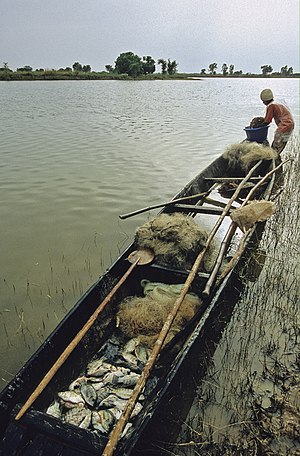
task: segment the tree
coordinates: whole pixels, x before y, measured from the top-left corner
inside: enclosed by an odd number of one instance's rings
[[[114,69],[112,65],[105,65],[105,67],[106,71],[110,73],[114,72]]]
[[[211,75],[215,75],[216,74],[217,64],[218,63],[211,63],[208,67]]]
[[[270,73],[272,73],[273,69],[271,65],[264,65],[262,66],[261,67],[262,73],[265,77],[266,76]]]
[[[158,60],[158,64],[162,66],[161,67],[162,74],[166,74],[167,72],[167,61],[161,58],[159,59]]]
[[[143,56],[143,63],[142,61],[143,66],[143,70],[145,75],[148,74],[153,74],[155,71],[155,60],[150,56]]]
[[[86,73],[92,72],[91,71],[91,66],[89,65],[85,65],[82,67],[82,71]]]
[[[280,74],[284,76],[288,75],[287,74],[288,68],[286,64],[284,67],[281,67]]]
[[[233,75],[234,71],[234,65],[232,64],[230,64],[229,69],[229,74],[232,75]]]
[[[19,68],[17,68],[17,71],[20,72],[32,72],[32,70],[33,70],[31,66],[27,65],[26,66]]]
[[[127,52],[119,55],[115,62],[115,71],[120,74],[125,73],[127,73],[129,76],[136,77],[139,75],[143,74],[144,70],[143,68],[143,64],[140,57],[132,52]]]
[[[204,68],[202,68],[200,74],[201,75],[205,75],[206,73],[206,69]]]
[[[177,72],[177,68],[178,64],[176,61],[177,60],[171,61],[169,58],[168,60],[167,67],[167,71],[169,75],[172,75],[176,73]]]
[[[127,74],[130,76],[135,77],[133,78],[137,77],[143,73],[143,68],[140,63],[141,62],[135,62],[131,63],[128,70]]]
[[[228,74],[228,65],[225,63],[224,62],[222,66],[222,70],[223,76],[229,75]]]
[[[74,71],[82,71],[82,66],[79,62],[75,62],[72,67]]]
[[[3,62],[3,67],[1,68],[0,66],[0,71],[2,71],[6,73],[13,72],[8,66],[8,62]]]

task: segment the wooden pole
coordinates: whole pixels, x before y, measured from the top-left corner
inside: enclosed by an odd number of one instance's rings
[[[125,219],[139,214],[153,209],[171,206],[172,205],[189,200],[198,198],[203,199],[213,190],[220,184],[216,183],[215,183],[205,192],[200,193],[191,195],[186,197],[176,198],[168,202],[150,206],[125,214],[119,216],[120,219]]]
[[[206,297],[209,296],[211,288],[214,282],[218,272],[220,268],[224,257],[229,245],[232,238],[236,231],[237,225],[235,222],[231,222],[231,223],[225,235],[221,244],[219,252],[213,269],[210,274],[209,278],[204,289],[202,293],[202,295]]]
[[[236,229],[237,225],[235,222],[232,222],[222,242],[216,262],[204,289],[203,294],[204,296],[208,296],[210,292],[213,283],[219,270],[222,261],[226,251],[226,249]],[[275,173],[287,160],[286,160],[273,169],[268,173],[264,176],[260,178],[259,182],[253,187],[243,202],[240,207],[242,207],[246,205],[260,185],[261,185],[268,179],[272,176],[272,182],[274,182]],[[230,261],[226,266],[218,281],[219,284],[223,277],[224,278],[232,267],[236,260],[239,256],[242,251],[242,248],[246,239],[249,234],[249,231],[247,231],[241,240],[241,244],[233,257]],[[268,197],[271,191],[271,186],[266,191]]]
[[[61,367],[72,352],[95,321],[96,319],[110,301],[117,291],[122,285],[135,268],[141,258],[137,258],[137,259],[129,268],[117,283],[106,297],[100,304],[82,328],[73,339],[65,349],[30,396],[20,410],[16,416],[14,420],[19,420],[26,412],[42,392],[54,376],[60,367]]]
[[[171,201],[165,203],[161,203],[156,205],[149,206],[126,214],[120,215],[119,216],[120,219],[125,219],[142,213],[150,210],[165,207],[188,200],[197,198],[201,198],[207,194],[207,192],[201,192],[203,193],[196,194],[189,196],[184,197],[175,199]]]
[[[251,228],[244,233],[237,250],[235,254],[231,259],[222,272],[220,276],[217,280],[218,286],[220,283],[226,276],[232,268],[242,252],[247,238],[251,232]],[[252,196],[260,185],[271,176],[274,177],[276,171],[281,168],[284,164],[291,159],[287,159],[279,164],[278,166],[274,168],[261,179],[251,191],[247,196],[242,205],[243,206],[250,200]],[[271,188],[270,187],[267,191],[268,198],[271,192]]]

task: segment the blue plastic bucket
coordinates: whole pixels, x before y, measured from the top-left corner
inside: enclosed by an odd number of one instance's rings
[[[246,131],[247,139],[252,142],[254,142],[263,143],[267,138],[269,125],[265,126],[264,126],[256,128],[245,127],[244,130]]]

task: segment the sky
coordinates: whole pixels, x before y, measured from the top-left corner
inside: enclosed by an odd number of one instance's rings
[[[177,60],[179,72],[198,73],[203,68],[214,62],[218,64],[217,72],[221,72],[223,63],[234,65],[234,69],[246,72],[261,73],[261,65],[271,65],[274,71],[279,71],[285,64],[299,72],[299,0],[0,0],[0,67],[5,61],[12,70],[29,64],[33,68],[56,69],[70,67],[76,62],[91,66],[93,71],[104,71],[107,64],[114,66],[115,60],[121,53],[130,51],[140,56],[150,55],[156,60],[160,58]]]

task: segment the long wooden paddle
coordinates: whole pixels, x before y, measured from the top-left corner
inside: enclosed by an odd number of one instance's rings
[[[146,249],[144,250],[134,251],[129,255],[128,259],[132,264],[106,297],[99,305],[82,328],[68,345],[56,361],[52,366],[33,392],[22,407],[14,419],[19,420],[38,397],[54,376],[58,370],[64,363],[89,329],[106,306],[110,301],[117,291],[123,284],[138,264],[142,265],[150,263],[154,259],[154,254],[150,250]]]

